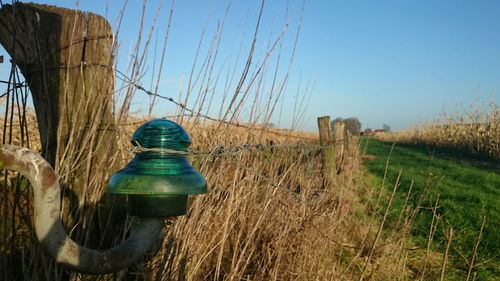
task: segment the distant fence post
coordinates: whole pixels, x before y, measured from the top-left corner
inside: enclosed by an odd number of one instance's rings
[[[334,133],[334,140],[333,138],[334,145],[335,159],[339,165],[340,167],[344,157],[346,139],[345,134],[346,136],[345,123],[341,121],[340,122],[336,122],[333,129]]]
[[[349,155],[353,155],[355,154],[354,152],[358,149],[359,141],[359,137],[356,135],[351,134],[348,130],[347,134],[346,149],[347,152],[348,150]]]
[[[321,153],[322,171],[324,181],[323,182],[323,187],[325,184],[334,180],[336,172],[335,165],[335,159],[334,148],[332,144],[330,132],[330,116],[323,116],[318,118],[319,135],[320,141],[320,145],[324,146]]]

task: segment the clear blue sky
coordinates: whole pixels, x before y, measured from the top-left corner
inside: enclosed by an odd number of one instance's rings
[[[482,103],[489,101],[500,102],[500,1],[405,1],[330,1],[308,0],[305,5],[299,40],[283,103],[283,109],[276,113],[272,120],[283,128],[291,125],[296,94],[305,92],[308,81],[311,97],[303,119],[302,129],[316,131],[316,117],[323,115],[334,117],[358,117],[365,127],[379,128],[385,122],[395,129],[401,129],[420,121],[431,120],[445,110],[454,111],[456,104]],[[180,78],[186,84],[202,29],[208,21],[207,37],[203,43],[202,54],[208,50],[211,37],[227,6],[227,1],[185,1],[177,0],[175,6],[171,32],[167,48],[165,68],[160,84],[160,93],[177,98]],[[216,69],[226,73],[229,68],[223,65],[235,62],[243,38],[242,57],[246,56],[260,3],[255,1],[234,0],[225,23]],[[287,1],[267,0],[257,44],[257,60],[262,59],[266,45],[281,32],[285,20],[290,17],[290,25],[285,39],[279,76],[284,77],[301,13],[302,1],[288,0],[288,16],[284,13]],[[119,68],[125,66],[129,53],[135,42],[143,1],[129,0],[120,36]],[[81,1],[79,8],[105,15],[106,1]],[[171,2],[164,1],[159,21],[159,39],[161,41]],[[112,25],[123,1],[110,1],[107,14]],[[167,115],[174,111],[173,105],[162,101],[157,107],[156,115]],[[269,87],[274,71],[277,52],[269,64],[264,81]],[[73,8],[77,5],[75,1],[35,1]],[[147,1],[148,26],[159,2]],[[143,83],[149,86],[153,60],[152,51]],[[0,68],[0,76],[5,78],[8,72],[5,62]],[[215,103],[221,102],[221,94],[214,99]],[[139,98],[135,104],[140,107],[142,102]]]

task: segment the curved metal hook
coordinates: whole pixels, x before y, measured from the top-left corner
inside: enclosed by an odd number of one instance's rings
[[[121,244],[107,250],[96,250],[83,247],[72,240],[66,232],[60,219],[60,187],[53,168],[39,155],[28,149],[11,145],[1,145],[0,150],[0,168],[17,171],[26,177],[30,182],[34,190],[34,217],[36,234],[44,249],[60,264],[74,271],[92,274],[100,274],[116,272],[137,262],[140,258],[157,244],[158,239],[162,239],[162,232],[164,224],[164,218],[143,218],[133,229],[129,238]]]

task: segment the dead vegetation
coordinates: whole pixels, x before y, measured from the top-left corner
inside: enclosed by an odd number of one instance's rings
[[[487,107],[481,110],[481,107],[467,111],[460,108],[456,113],[450,114],[445,113],[438,119],[432,122],[424,123],[397,133],[380,133],[376,135],[378,139],[391,142],[417,144],[424,144],[432,146],[458,149],[474,155],[479,155],[488,156],[494,158],[500,158],[500,106],[491,101]]]
[[[310,91],[309,85],[295,99],[292,130],[269,129],[269,121],[281,106],[300,31],[300,23],[290,43],[293,47],[287,65],[269,59],[281,55],[285,36],[290,28],[288,21],[278,35],[271,36],[270,45],[260,54],[261,60],[256,59],[255,41],[258,37],[260,16],[254,25],[253,40],[239,77],[235,69],[216,69],[217,42],[223,32],[222,23],[212,36],[212,44],[201,63],[197,51],[187,86],[180,91],[174,120],[182,124],[192,137],[194,151],[207,153],[192,154],[190,160],[208,180],[209,193],[192,199],[189,213],[166,226],[166,237],[160,250],[150,261],[113,275],[90,276],[67,272],[52,261],[42,250],[33,231],[31,191],[24,179],[3,170],[0,220],[0,272],[3,280],[244,280],[407,280],[426,275],[420,270],[443,275],[446,261],[438,265],[441,257],[428,253],[424,258],[414,258],[415,247],[408,239],[412,224],[412,217],[421,206],[403,206],[398,224],[389,229],[384,228],[387,214],[391,212],[391,204],[382,204],[394,197],[399,182],[392,183],[392,194],[375,188],[360,167],[361,152],[357,147],[351,147],[346,158],[350,161],[331,184],[324,186],[314,134],[293,131],[303,119]],[[144,70],[145,58],[154,31],[141,26],[138,40],[128,72],[119,74],[123,83],[115,93],[114,126],[111,131],[113,143],[100,155],[107,161],[95,164],[92,160],[96,150],[86,142],[84,147],[74,144],[59,152],[57,172],[67,191],[66,197],[76,197],[65,201],[64,215],[66,227],[72,238],[88,247],[104,248],[117,244],[125,238],[133,217],[116,218],[117,203],[113,203],[115,213],[106,210],[106,179],[132,158],[129,140],[132,132],[144,119],[132,113],[130,108]],[[34,115],[26,109],[26,103],[6,105],[3,120],[3,143],[13,143],[39,150],[40,146]],[[85,165],[84,172],[94,173],[80,198],[71,193],[71,180],[79,165]],[[211,90],[223,79],[221,70],[227,71],[226,83],[216,122],[208,118],[216,92]],[[216,147],[231,147],[244,145],[264,145],[258,150],[241,149],[225,153],[212,153]],[[96,140],[102,127],[78,132],[79,139]],[[276,73],[270,87],[264,88],[266,71]],[[155,85],[151,98],[148,117],[159,96]],[[250,120],[244,126],[232,126],[240,119]],[[169,35],[165,32],[163,51]],[[248,112],[248,118],[242,118],[243,112]],[[13,93],[6,97],[15,100]],[[263,0],[260,13],[265,9]]]
[[[373,280],[414,279],[425,262],[427,271],[435,274],[441,270],[440,257],[431,252],[422,257],[424,250],[416,250],[408,239],[414,207],[408,205],[401,214],[401,222],[391,230],[384,229],[385,216],[391,209],[375,198],[392,198],[397,187],[395,182],[392,195],[376,191],[361,170],[359,149],[351,149],[349,153],[352,163],[328,186],[323,186],[319,151],[312,140],[296,146],[297,137],[314,137],[308,133],[290,133],[290,137],[278,136],[274,134],[230,126],[221,127],[184,122],[184,126],[193,137],[194,149],[200,152],[212,152],[214,147],[254,143],[259,139],[275,141],[276,146],[264,146],[259,150],[239,150],[219,154],[211,153],[190,155],[191,160],[207,179],[210,189],[208,194],[192,198],[189,215],[174,220],[166,229],[166,238],[158,254],[142,266],[128,269],[116,276],[135,276],[139,279],[172,280]],[[5,205],[10,211],[3,218],[4,228],[9,229],[5,245],[23,245],[3,249],[8,256],[4,262],[22,257],[21,272],[9,271],[16,276],[32,280],[63,280],[68,277],[61,268],[56,267],[39,246],[30,227],[32,220],[30,214],[30,189],[22,189],[21,193],[8,192]],[[123,166],[132,156],[128,139],[140,120],[130,117],[121,128],[116,163]],[[90,237],[84,232],[96,229],[90,224],[83,229],[78,222],[72,226],[72,237]],[[98,277],[76,275],[71,275],[70,280],[108,280],[106,276]],[[97,211],[99,203],[87,205],[80,211],[83,217],[93,208]],[[115,222],[125,235],[130,218],[122,222]],[[15,224],[15,232],[4,224],[8,221]],[[30,135],[36,136],[36,126],[30,125]],[[88,246],[96,246],[88,239],[80,241]],[[32,267],[47,262],[50,267]],[[116,243],[124,237],[115,233]],[[105,192],[105,181],[98,192]],[[15,178],[10,178],[11,183],[15,186]],[[18,133],[13,126],[13,134]]]

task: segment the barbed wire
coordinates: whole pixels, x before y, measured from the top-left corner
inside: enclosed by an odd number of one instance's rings
[[[129,150],[133,153],[153,152],[158,153],[174,155],[187,155],[188,153],[187,151],[170,149],[168,148],[152,148],[142,147],[138,141],[132,141],[135,145]]]
[[[122,76],[122,78],[116,77],[123,81],[128,83],[147,95],[159,98],[165,100],[174,104],[182,109],[189,112],[197,117],[201,117],[206,119],[212,121],[225,124],[232,126],[239,127],[251,130],[263,131],[263,128],[252,126],[237,122],[232,122],[225,120],[212,117],[206,114],[201,113],[189,108],[185,105],[177,101],[171,97],[165,96],[158,94],[152,92],[146,89],[141,85],[135,82],[134,82],[123,73],[119,70],[115,69],[115,72]],[[316,138],[302,136],[298,136],[281,132],[269,130],[264,131],[270,134],[286,137],[305,140],[315,141],[319,140]]]
[[[248,152],[258,152],[269,151],[273,152],[279,150],[302,150],[308,159],[308,155],[312,153],[316,153],[324,149],[327,146],[321,145],[314,145],[308,144],[303,141],[300,141],[294,144],[244,144],[229,146],[218,145],[208,149],[209,150],[199,150],[190,148],[187,152],[183,151],[176,151],[169,149],[153,149],[143,148],[136,145],[129,149],[130,153],[154,152],[165,153],[174,155],[176,154],[186,156],[190,155],[194,157],[206,156],[215,158],[224,156],[237,155]]]
[[[226,148],[226,152],[230,153],[235,149],[237,154],[246,151],[250,151],[254,148],[258,150],[271,149],[277,148],[280,149],[300,149],[305,151],[300,155],[306,163],[305,165],[306,173],[310,173],[313,168],[313,162],[308,153],[323,149],[325,145],[309,145],[302,141],[295,144],[286,144],[266,145],[252,144],[254,145],[247,144]],[[309,208],[310,204],[308,204],[306,199],[302,196],[300,196],[301,190],[296,188],[292,189],[288,186],[281,183],[281,180],[287,175],[285,174],[271,177],[263,174],[258,174],[258,177],[267,181],[269,185],[275,188],[280,192],[288,195],[303,206]],[[354,249],[361,249],[358,246],[338,241],[328,235],[318,228],[312,225],[313,229],[317,231],[322,237],[335,244]],[[287,203],[282,198],[278,197],[277,202],[282,206],[294,212],[297,210]],[[324,189],[318,187],[313,196],[319,198]],[[214,185],[210,192],[220,192],[221,188]],[[242,166],[243,169],[248,169],[248,167]],[[212,148],[217,150],[217,147]]]
[[[190,116],[201,117],[211,121],[228,125],[243,128],[250,130],[259,131],[278,136],[303,140],[318,141],[318,139],[310,137],[303,136],[299,136],[288,133],[266,129],[265,127],[261,128],[250,125],[245,124],[238,122],[233,122],[213,117],[209,115],[198,112],[177,101],[171,97],[166,96],[154,93],[146,89],[141,85],[133,81],[124,73],[117,69],[113,70],[122,77],[116,77],[123,81],[128,83],[147,95],[159,98],[167,101],[174,104],[178,107],[190,113],[190,114],[175,115],[178,116]],[[14,88],[27,86],[25,82],[17,83]],[[8,84],[10,82],[6,81],[0,80],[0,83],[4,83]],[[5,93],[0,96],[2,98],[9,93]]]
[[[8,81],[2,80],[0,80],[0,84],[9,84],[13,87],[24,87],[28,84],[24,81],[20,83],[13,83]]]
[[[26,87],[27,85],[25,81],[20,83],[14,83],[10,81],[0,80],[0,84],[6,84],[11,86],[11,88],[7,90],[7,91],[0,95],[0,99],[6,96],[11,92],[15,92],[18,89]]]
[[[246,152],[260,152],[264,151],[285,150],[303,150],[307,155],[311,152],[316,152],[322,150],[326,146],[318,145],[311,145],[301,141],[295,144],[245,144],[226,147],[220,145],[213,147],[206,151],[194,150],[189,150],[189,153],[195,156],[211,156],[216,157],[228,155],[234,155]]]
[[[211,155],[215,156],[222,155],[238,154],[238,153],[251,151],[280,150],[304,150],[307,155],[310,152],[315,152],[320,151],[331,146],[336,143],[342,143],[344,141],[330,142],[326,145],[314,144],[308,144],[302,140],[294,144],[245,144],[230,146],[226,147],[221,145],[215,146],[209,149],[204,151],[193,149],[188,149],[188,153],[195,156],[204,155]]]

